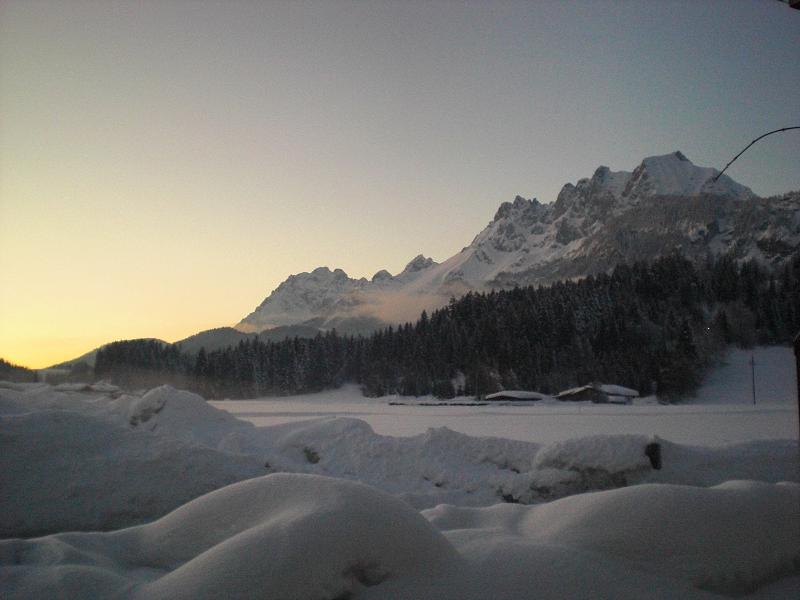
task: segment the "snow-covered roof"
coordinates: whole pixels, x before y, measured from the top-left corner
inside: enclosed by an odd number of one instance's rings
[[[574,387],[560,392],[555,396],[556,398],[566,396],[572,395],[588,389],[592,389],[593,385],[583,385],[585,386]]]
[[[548,398],[549,396],[538,392],[518,390],[506,390],[487,395],[485,400],[491,400],[505,398],[511,398],[519,400],[540,400]]]
[[[600,384],[593,387],[607,394],[616,396],[637,397],[639,396],[639,392],[633,389],[617,385],[607,384]]]
[[[613,384],[591,384],[572,388],[563,391],[557,394],[556,398],[568,396],[590,389],[594,389],[611,396],[635,397],[639,397],[639,392],[636,390]]]

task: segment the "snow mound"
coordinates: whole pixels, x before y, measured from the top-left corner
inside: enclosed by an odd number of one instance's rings
[[[798,572],[800,565],[800,485],[736,481],[708,489],[673,485],[647,485],[575,496],[538,506],[498,505],[486,508],[462,508],[444,505],[419,513],[394,497],[361,484],[319,476],[276,474],[237,483],[192,501],[155,522],[111,533],[66,533],[36,539],[0,541],[0,574],[6,599],[58,597],[139,599],[286,598],[333,600],[342,598],[439,600],[597,598],[714,598],[701,590],[734,594],[748,593]]]
[[[551,468],[573,470],[601,470],[609,472],[617,472],[638,471],[644,469],[649,470],[651,466],[650,460],[645,453],[645,449],[649,443],[659,443],[656,439],[640,435],[601,435],[568,440],[547,445],[535,457],[534,468]]]
[[[354,592],[390,581],[408,584],[458,566],[461,560],[447,540],[418,513],[399,500],[362,484],[314,476],[277,474],[241,482],[203,496],[153,523],[112,533],[61,534],[29,541],[15,540],[0,542],[0,570],[9,598],[60,597],[67,588],[71,596],[86,599],[109,597],[163,599],[274,598],[330,599],[350,597]]]
[[[152,389],[141,395],[120,393],[118,388],[102,383],[92,385],[84,384],[65,384],[53,387],[46,385],[28,386],[16,388],[0,388],[0,414],[57,410],[93,416],[118,426],[141,431],[146,431],[190,443],[216,448],[227,434],[242,429],[250,429],[255,427],[250,423],[236,418],[228,412],[215,408],[199,395],[164,385]]]
[[[476,438],[444,428],[429,429],[426,433],[411,437],[378,436],[365,421],[341,417],[304,421],[235,432],[225,438],[220,448],[229,452],[263,456],[273,470],[312,473],[358,480],[397,495],[417,508],[428,508],[444,502],[478,504],[490,504],[502,500],[502,490],[526,486],[524,482],[514,483],[522,474],[530,471],[533,458],[539,448],[539,444],[496,438]]]
[[[800,485],[791,483],[771,484],[749,481],[734,481],[711,488],[650,484],[574,496],[535,506],[501,505],[483,509],[440,506],[422,513],[462,551],[480,545],[492,547],[492,537],[518,549],[516,561],[524,561],[526,547],[531,565],[520,565],[520,569],[536,572],[537,555],[546,547],[567,547],[573,556],[588,552],[598,557],[610,557],[621,561],[631,569],[664,578],[678,579],[697,588],[730,594],[750,593],[760,585],[797,572],[800,566]]]
[[[107,529],[139,523],[155,518],[198,496],[236,481],[265,474],[263,462],[257,458],[230,454],[187,443],[178,439],[125,429],[95,415],[63,410],[43,410],[0,416],[0,537],[41,535],[52,531]]]
[[[615,436],[593,436],[558,442],[545,446],[535,455],[527,488],[517,486],[511,496],[517,500],[526,503],[552,499],[583,492],[615,488],[641,482],[653,477],[655,468],[662,468],[648,454],[648,448],[652,445],[657,445],[660,454],[660,443],[654,439],[638,435],[619,435]]]
[[[227,412],[214,408],[202,397],[193,393],[176,389],[164,384],[147,392],[140,398],[132,399],[127,410],[127,421],[131,427],[144,429],[190,442],[216,448],[225,436],[236,430],[253,428],[252,424],[239,420]]]
[[[700,588],[730,593],[749,592],[760,583],[794,571],[800,566],[800,487],[796,484],[770,484],[755,482],[729,482],[712,488],[652,484],[596,493],[586,497],[572,496],[538,508],[536,523],[528,532],[540,539],[552,543],[566,543],[607,555],[622,557],[659,574],[684,578]]]
[[[91,392],[97,392],[111,394],[118,394],[122,392],[119,387],[105,381],[102,381],[91,384],[85,383],[64,383],[53,386],[53,389],[57,391],[74,392],[82,392],[86,391]]]

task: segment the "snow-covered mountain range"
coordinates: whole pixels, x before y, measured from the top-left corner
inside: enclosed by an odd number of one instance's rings
[[[564,186],[553,204],[545,204],[520,197],[500,205],[492,221],[461,251],[440,264],[419,254],[396,276],[382,269],[369,280],[349,278],[341,269],[318,268],[309,273],[291,275],[236,327],[246,332],[302,323],[324,329],[366,331],[384,324],[415,320],[423,309],[433,309],[470,290],[480,290],[546,283],[565,278],[576,278],[608,270],[619,263],[654,258],[677,249],[694,259],[731,252],[737,259],[755,259],[767,264],[778,264],[800,249],[800,192],[766,199],[759,198],[748,188],[723,175],[715,183],[716,169],[695,166],[680,152],[646,158],[631,172],[613,172],[601,165],[592,176]]]

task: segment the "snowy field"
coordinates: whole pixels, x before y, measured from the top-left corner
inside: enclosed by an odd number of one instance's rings
[[[272,425],[308,419],[347,416],[365,421],[381,435],[408,436],[420,434],[432,427],[444,427],[473,436],[490,436],[542,443],[551,443],[568,439],[593,435],[639,434],[654,435],[679,443],[714,446],[764,439],[797,439],[798,433],[795,369],[793,351],[787,347],[765,347],[748,351],[733,348],[722,365],[710,373],[697,395],[680,404],[660,405],[652,398],[640,399],[634,406],[598,405],[589,403],[541,402],[499,406],[392,406],[389,402],[413,402],[408,398],[395,397],[372,399],[363,397],[358,388],[354,386],[322,394],[285,398],[266,398],[257,400],[211,402],[217,407],[260,426]],[[752,405],[751,354],[756,360],[756,405]],[[421,398],[416,401],[433,402],[434,398]]]
[[[164,386],[136,395],[107,386],[0,384],[0,539],[0,581],[2,598],[148,599],[261,598],[316,600],[367,599],[710,598],[733,595],[751,598],[797,598],[800,593],[800,471],[791,350],[757,349],[756,362],[772,383],[757,383],[764,395],[754,408],[736,381],[751,355],[737,350],[709,378],[695,402],[665,407],[646,400],[635,406],[562,405],[475,407],[387,406],[387,399],[364,399],[352,388],[302,398],[210,403],[193,394]]]
[[[260,426],[274,425],[311,419],[347,416],[365,421],[377,432],[384,435],[403,436],[417,435],[432,427],[444,427],[472,436],[489,436],[544,443],[599,434],[609,435],[631,433],[659,436],[679,443],[715,446],[759,439],[786,439],[796,437],[798,432],[796,402],[731,405],[696,404],[635,406],[596,405],[589,403],[570,405],[564,403],[521,406],[442,406],[389,406],[385,400],[359,405],[352,401],[360,391],[352,389],[350,395],[338,394],[340,401],[321,406],[315,402],[315,398],[270,400],[213,402],[214,406]]]

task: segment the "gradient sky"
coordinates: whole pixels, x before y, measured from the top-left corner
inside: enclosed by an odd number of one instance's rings
[[[143,2],[0,1],[0,357],[37,368],[74,357],[113,339],[156,336],[171,342],[210,327],[236,324],[288,275],[325,265],[367,278],[382,267],[396,273],[418,252],[442,261],[464,247],[489,222],[499,204],[518,194],[552,202],[563,184],[591,175],[598,165],[631,171],[643,157],[681,149],[697,165],[721,167],[751,140],[767,130],[800,124],[800,13],[776,1],[592,2]],[[790,131],[759,142],[728,173],[763,196],[800,188],[800,134]]]

